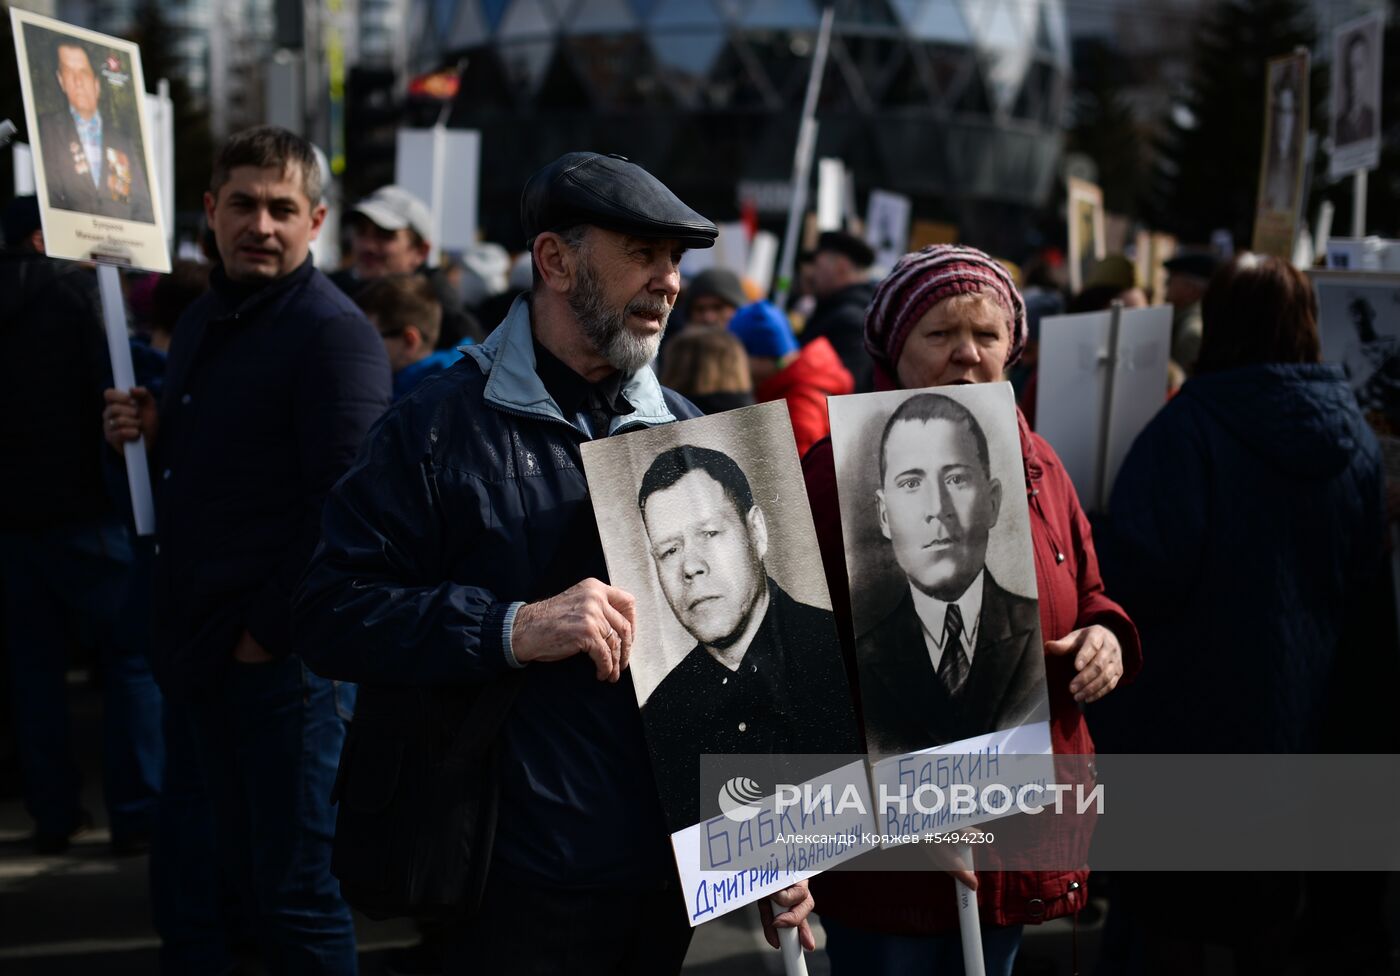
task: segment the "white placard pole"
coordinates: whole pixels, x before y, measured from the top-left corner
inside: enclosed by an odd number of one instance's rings
[[[32,149],[28,144],[16,142],[12,144],[13,178],[14,196],[36,195],[36,187],[34,174]]]
[[[443,236],[443,204],[446,173],[447,128],[441,120],[432,128],[432,191],[430,201],[432,208],[433,237],[428,258],[430,265],[435,266],[440,263],[441,243]]]
[[[806,93],[795,154],[791,199],[774,302],[781,308],[785,305],[791,287],[802,220],[806,205],[807,189],[816,142],[817,130],[815,111],[826,61],[834,15],[834,6],[828,5],[824,10]]]
[[[119,271],[114,265],[98,264],[97,271],[100,294],[115,388],[126,391],[136,386]],[[155,533],[155,520],[144,436],[135,441],[127,443],[124,448],[127,476],[137,534],[142,537]]]
[[[783,960],[785,976],[809,976],[799,938],[799,930],[795,928],[780,928],[777,932]],[[772,907],[775,916],[788,910],[773,900]]]
[[[1314,237],[1314,244],[1315,254],[1325,258],[1331,234],[1335,208],[1331,201],[1323,201],[1320,205]]]
[[[964,976],[986,976],[985,962],[981,939],[979,914],[975,891],[960,880],[954,879],[963,957]],[[973,869],[973,857],[970,845],[960,844],[953,848],[959,860],[968,870]]]
[[[1108,460],[1110,440],[1110,421],[1112,410],[1116,369],[1119,357],[1119,338],[1123,303],[1115,300],[1111,306],[1111,316],[1106,349],[1099,359],[1105,371],[1100,412],[1099,440],[1095,465],[1095,488],[1094,497],[1098,512],[1106,512],[1108,505]]]
[[[1353,178],[1354,200],[1353,208],[1352,231],[1351,236],[1359,241],[1365,237],[1365,224],[1367,201],[1367,190],[1368,172],[1362,169],[1355,171]]]

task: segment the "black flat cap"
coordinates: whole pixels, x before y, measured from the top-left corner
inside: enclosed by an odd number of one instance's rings
[[[868,268],[874,263],[875,253],[871,246],[859,237],[844,231],[827,231],[820,235],[815,249],[816,253],[827,251],[843,255],[850,259],[860,269]]]
[[[640,166],[620,156],[575,151],[562,156],[531,176],[521,195],[521,221],[527,241],[546,231],[557,231],[584,223],[643,238],[673,238],[690,248],[712,247],[719,232],[714,224],[684,204],[671,190]]]
[[[1169,273],[1173,273],[1197,277],[1206,280],[1211,279],[1222,262],[1213,254],[1208,252],[1192,252],[1176,256],[1163,262],[1163,266]]]

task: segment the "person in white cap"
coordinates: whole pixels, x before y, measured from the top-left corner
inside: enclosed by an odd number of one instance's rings
[[[351,230],[351,265],[328,276],[340,289],[352,298],[356,298],[365,285],[388,275],[422,273],[429,278],[443,305],[443,321],[437,348],[454,348],[465,340],[478,341],[483,337],[480,326],[464,308],[460,298],[438,269],[427,264],[432,245],[432,220],[428,205],[403,187],[391,184],[381,187],[355,205],[347,217]]]

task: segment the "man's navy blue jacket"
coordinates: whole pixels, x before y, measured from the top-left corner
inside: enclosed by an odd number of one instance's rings
[[[492,862],[564,887],[645,887],[674,876],[662,815],[629,669],[616,684],[598,681],[587,654],[512,671],[503,644],[505,620],[516,602],[546,599],[589,577],[609,578],[581,459],[581,444],[591,438],[580,416],[565,416],[537,373],[528,302],[523,296],[484,344],[466,347],[464,359],[418,385],[386,414],[325,506],[323,540],[302,581],[296,613],[297,640],[307,664],[323,676],[361,683],[349,754],[360,747],[368,775],[344,774],[342,808],[374,810],[388,806],[417,749],[365,739],[370,722],[404,725],[413,715],[383,715],[390,710],[452,711],[455,694],[498,696],[512,673],[524,680],[499,732],[499,782],[471,782],[470,790],[499,792],[501,813]],[[620,393],[633,410],[609,420],[609,436],[699,416],[692,404],[658,384],[649,368],[629,376]],[[416,830],[436,830],[425,809]],[[370,762],[368,747],[384,755]]]
[[[319,536],[321,507],[327,491],[350,465],[365,434],[390,402],[391,375],[382,340],[360,311],[308,261],[292,273],[253,291],[215,270],[210,289],[183,314],[171,346],[152,465],[159,545],[155,573],[155,664],[166,692],[193,697],[219,678],[243,629],[270,653],[279,657],[295,651],[290,635],[290,596]]]

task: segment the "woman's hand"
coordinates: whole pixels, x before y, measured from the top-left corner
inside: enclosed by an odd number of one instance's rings
[[[1087,704],[1103,697],[1115,688],[1124,671],[1121,646],[1115,635],[1105,627],[1095,624],[1071,632],[1061,639],[1045,642],[1046,652],[1058,656],[1072,654],[1077,676],[1070,682],[1070,689],[1075,701]]]

